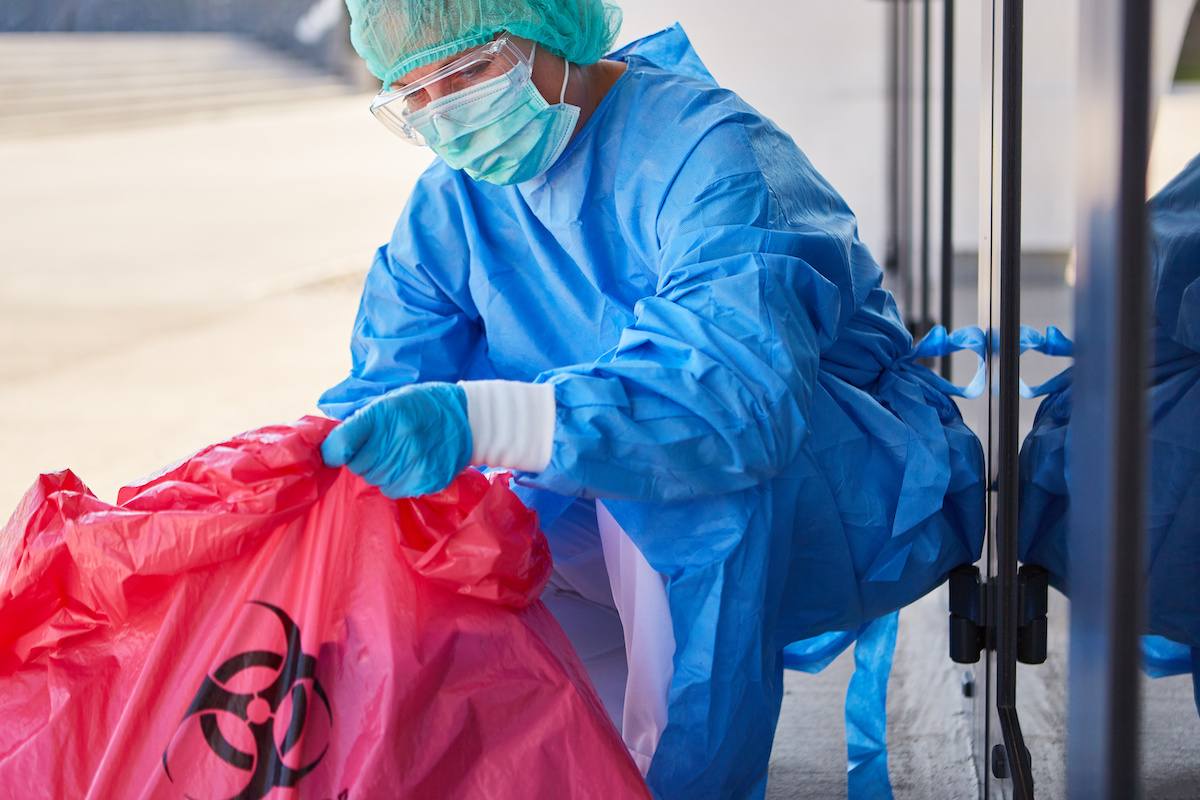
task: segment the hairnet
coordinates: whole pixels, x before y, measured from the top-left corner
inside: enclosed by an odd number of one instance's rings
[[[351,41],[356,50],[365,60],[370,71],[387,85],[413,70],[488,41],[501,31],[532,40],[553,53],[577,64],[590,64],[600,60],[611,47],[620,27],[621,11],[608,0],[346,0],[352,18]]]

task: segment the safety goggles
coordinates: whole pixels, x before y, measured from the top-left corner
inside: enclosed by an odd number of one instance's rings
[[[502,36],[426,76],[397,89],[385,88],[371,102],[370,112],[391,131],[412,144],[426,145],[425,137],[412,125],[413,117],[432,111],[435,115],[459,124],[480,127],[498,119],[510,110],[520,100],[522,88],[531,80],[531,62],[506,36]],[[480,113],[479,104],[467,103],[481,93],[470,91],[488,85],[486,94],[489,98],[484,113]],[[454,102],[458,97],[464,102]]]

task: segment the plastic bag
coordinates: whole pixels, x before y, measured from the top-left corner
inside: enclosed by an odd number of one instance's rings
[[[41,476],[0,535],[0,777],[8,795],[25,798],[304,798],[354,800],[371,798],[650,797],[644,783],[561,630],[537,597],[550,572],[550,554],[536,521],[505,484],[470,470],[438,496],[391,502],[348,471],[324,468],[317,447],[333,421],[307,418],[291,425],[265,428],[214,446],[119,494],[116,506],[99,501],[70,471]]]

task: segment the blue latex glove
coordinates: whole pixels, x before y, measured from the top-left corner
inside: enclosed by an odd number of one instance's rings
[[[403,387],[383,395],[345,420],[328,434],[321,447],[323,459],[330,468],[345,466],[391,498],[418,496],[443,490],[468,465],[472,452],[472,439],[468,419],[466,394],[458,385],[449,383],[424,383]]]

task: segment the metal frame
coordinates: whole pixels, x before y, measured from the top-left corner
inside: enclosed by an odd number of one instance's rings
[[[998,180],[1002,164],[997,132],[1002,110],[1000,99],[1002,88],[1000,0],[986,0],[982,6],[981,75],[980,163],[979,256],[977,284],[978,324],[989,333],[998,330],[1000,275],[1000,221],[995,211],[1001,206]],[[982,567],[985,580],[983,605],[986,611],[984,643],[986,650],[982,670],[983,691],[977,693],[974,751],[981,781],[982,796],[988,798],[1006,796],[994,772],[992,752],[998,728],[995,644],[997,619],[994,576],[997,562],[998,457],[1000,434],[997,379],[999,367],[994,339],[989,335],[988,361],[989,389],[981,412],[980,431],[985,450],[988,490],[985,494],[987,534]]]
[[[1088,135],[1080,137],[1079,204],[1080,211],[1075,314],[1077,339],[1072,427],[1089,433],[1070,440],[1072,510],[1069,539],[1073,580],[1070,637],[1067,776],[1070,798],[1135,798],[1139,796],[1139,702],[1137,637],[1143,625],[1143,517],[1146,437],[1145,378],[1150,360],[1145,332],[1148,276],[1145,199],[1150,130],[1150,0],[1090,0],[1081,16],[1079,125]]]
[[[987,494],[988,544],[985,567],[986,648],[985,691],[977,708],[983,721],[982,741],[977,740],[976,752],[982,762],[983,796],[1025,799],[1034,797],[1031,763],[1022,732],[1016,705],[1019,613],[1018,572],[1019,336],[1020,302],[1023,45],[1024,0],[989,0],[984,9],[982,73],[991,91],[981,109],[981,187],[986,187],[980,210],[979,318],[981,326],[989,331],[989,397],[982,425],[985,432],[990,490]]]
[[[915,322],[915,334],[919,337],[924,335],[932,326],[930,303],[930,160],[931,138],[930,124],[931,110],[931,0],[923,0],[922,20],[921,71],[922,79],[921,128],[920,249],[919,254],[920,276],[920,313]]]
[[[887,194],[889,214],[884,269],[895,282],[907,324],[911,327],[911,311],[913,307],[912,246],[912,137],[911,78],[912,67],[911,0],[889,0],[887,45],[888,81],[888,140],[889,144]]]
[[[922,7],[920,43],[920,187],[914,187],[914,151],[913,84],[914,52],[912,6],[918,0],[889,0],[887,45],[888,81],[888,226],[884,268],[894,282],[907,328],[918,338],[936,324],[951,326],[953,294],[953,240],[954,12],[954,0],[944,0],[942,74],[942,152],[940,302],[936,319],[932,311],[933,285],[931,263],[932,140],[932,52],[932,0],[920,0]],[[942,357],[940,369],[944,377],[950,376],[950,357]],[[914,221],[914,195],[919,193],[919,208]]]
[[[1016,709],[1018,604],[1017,580],[1018,528],[1018,473],[1020,292],[1023,50],[1024,0],[1003,0],[1002,23],[1001,207],[1000,234],[1000,319],[998,349],[999,373],[999,450],[996,543],[996,704],[1004,746],[1007,771],[1012,780],[1014,796],[1020,800],[1033,799],[1032,769]]]
[[[953,330],[952,317],[954,274],[953,231],[953,190],[955,103],[954,38],[956,30],[954,13],[956,0],[944,0],[943,37],[942,169],[941,226],[941,270],[939,323]],[[943,356],[940,365],[940,374],[948,380],[951,376],[951,362],[949,356]]]
[[[1072,463],[1071,574],[1087,578],[1073,581],[1068,730],[1068,788],[1071,798],[1138,797],[1138,647],[1144,603],[1141,588],[1146,434],[1144,380],[1129,380],[1147,371],[1145,186],[1149,144],[1150,0],[1091,0],[1081,13],[1080,126],[1080,208],[1073,427],[1090,435],[1073,437],[1069,457]],[[984,746],[992,745],[997,726],[1005,743],[988,753],[981,747],[984,796],[1034,797],[1032,771],[1016,708],[1019,612],[1018,577],[1018,402],[1021,247],[1021,163],[1024,0],[989,0],[985,5],[984,77],[992,92],[983,116],[981,176],[987,197],[980,218],[979,318],[992,333],[989,360],[994,397],[988,400],[984,426],[992,491],[988,492],[989,545],[986,561],[987,585],[977,601],[986,610],[987,690],[981,694]],[[891,0],[889,35],[890,223],[886,266],[899,285],[907,323],[917,332],[929,327],[930,1],[923,0],[920,317],[915,316],[912,233],[911,0]],[[945,0],[944,30],[941,323],[950,325],[953,275],[952,198],[954,0]]]

